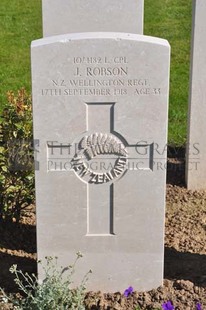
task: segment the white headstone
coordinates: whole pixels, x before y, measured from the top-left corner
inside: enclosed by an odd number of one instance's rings
[[[32,42],[32,51],[33,103],[34,123],[34,138],[39,140],[39,168],[36,172],[37,232],[39,260],[45,256],[58,256],[62,266],[68,265],[74,259],[76,251],[81,251],[84,256],[75,273],[77,285],[84,273],[90,269],[94,270],[87,287],[92,290],[111,291],[123,290],[130,285],[140,290],[147,290],[161,285],[163,280],[164,218],[166,171],[166,158],[160,154],[159,150],[164,150],[167,139],[168,89],[169,79],[169,61],[170,49],[167,41],[160,39],[138,35],[115,33],[87,33],[83,34],[71,34],[47,38]]]
[[[44,37],[69,33],[82,32],[124,32],[142,34],[143,30],[144,0],[66,0],[42,0],[43,30]]]
[[[199,189],[206,189],[206,140],[205,136],[206,132],[206,123],[205,119],[206,111],[206,0],[199,0],[197,1],[193,1],[193,26],[192,43],[191,60],[190,83],[189,111],[188,122],[188,137],[187,154],[186,158],[187,162],[186,169],[186,181],[188,189],[198,190]]]

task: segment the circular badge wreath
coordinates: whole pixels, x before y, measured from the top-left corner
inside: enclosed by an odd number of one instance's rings
[[[73,158],[71,163],[72,167],[79,177],[90,183],[96,184],[100,184],[110,182],[122,176],[126,169],[127,162],[127,158],[128,154],[125,146],[122,141],[113,134],[99,133],[93,133],[93,134],[86,136],[82,138],[78,145],[78,151]],[[115,155],[115,160],[114,164],[110,170],[105,172],[97,172],[92,170],[89,163],[93,158],[106,155]]]

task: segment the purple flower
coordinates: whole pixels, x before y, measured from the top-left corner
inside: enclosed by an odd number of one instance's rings
[[[201,304],[199,303],[196,304],[196,309],[198,310],[202,310]]]
[[[129,297],[132,293],[134,290],[132,286],[128,287],[124,292],[124,295],[125,297]]]
[[[174,310],[175,309],[171,302],[172,301],[167,301],[167,302],[162,304],[162,309],[167,310]]]

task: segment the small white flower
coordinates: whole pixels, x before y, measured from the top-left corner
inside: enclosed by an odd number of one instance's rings
[[[8,299],[5,295],[3,298],[2,296],[2,302],[4,303],[8,303]]]

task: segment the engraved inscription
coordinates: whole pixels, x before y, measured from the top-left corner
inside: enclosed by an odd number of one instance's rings
[[[109,68],[101,67],[97,67],[91,68],[93,67],[87,67],[86,70],[86,75],[89,76],[95,77],[98,76],[124,76],[128,74],[128,68],[126,67],[107,67]]]
[[[157,96],[161,95],[161,88],[157,85],[149,78],[142,76],[135,76],[131,78],[132,64],[126,56],[117,56],[113,57],[103,56],[96,57],[83,56],[77,57],[68,60],[70,78],[66,79],[58,79],[55,77],[51,77],[50,84],[45,88],[41,89],[41,96],[70,96],[100,96],[109,97],[113,96],[117,97],[122,96]]]
[[[73,62],[75,64],[108,64],[112,63],[119,64],[127,64],[128,62],[127,57],[123,56],[113,57],[114,58],[109,58],[105,56],[106,57],[88,57],[82,56],[84,57],[74,57]]]

